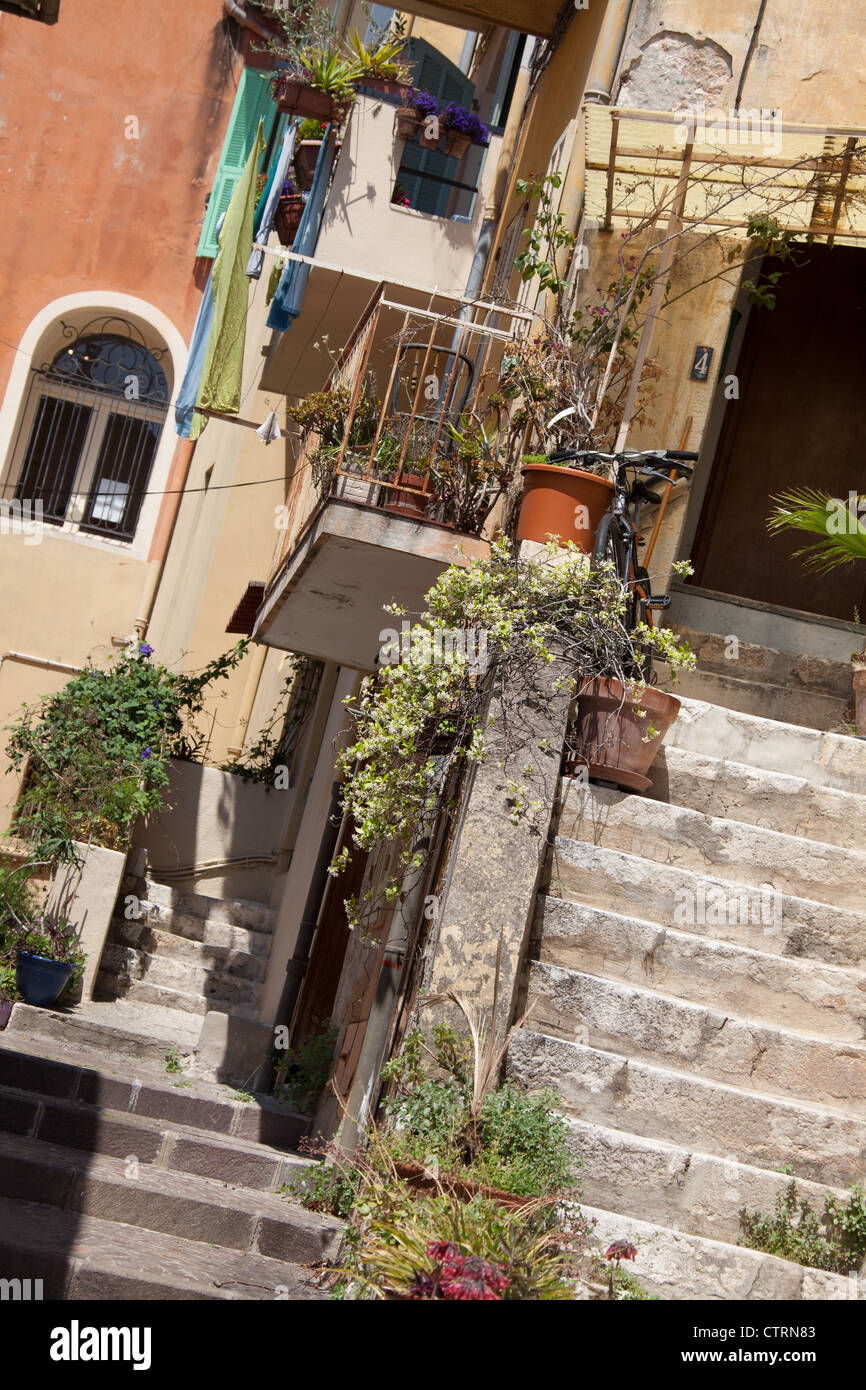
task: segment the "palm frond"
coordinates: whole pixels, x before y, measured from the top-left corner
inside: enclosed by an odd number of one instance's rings
[[[769,531],[774,534],[787,530],[797,530],[820,536],[820,540],[795,552],[810,567],[821,573],[828,573],[840,566],[858,560],[866,560],[866,528],[858,515],[866,511],[866,497],[858,497],[849,504],[815,489],[803,488],[790,490],[770,499],[777,504],[767,521]]]

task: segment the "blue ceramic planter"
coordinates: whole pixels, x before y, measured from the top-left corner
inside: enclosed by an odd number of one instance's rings
[[[74,964],[61,962],[22,951],[18,953],[16,965],[16,984],[25,1002],[37,1006],[49,1006],[55,1002],[74,972]]]

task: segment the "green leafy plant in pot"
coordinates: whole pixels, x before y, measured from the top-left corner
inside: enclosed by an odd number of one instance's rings
[[[0,909],[4,924],[3,948],[0,954],[0,966],[4,971],[7,989],[11,983],[11,967],[13,960],[15,989],[25,1003],[49,1008],[80,976],[87,957],[78,940],[78,931],[66,916],[71,890],[63,890],[39,904],[30,883],[39,868],[51,868],[46,861],[28,860],[23,864],[4,874],[0,889]]]

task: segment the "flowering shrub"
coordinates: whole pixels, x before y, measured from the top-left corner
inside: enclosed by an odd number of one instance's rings
[[[510,1283],[501,1264],[463,1253],[453,1241],[431,1242],[427,1249],[427,1255],[437,1262],[432,1272],[419,1272],[407,1295],[409,1299],[440,1299],[462,1301],[499,1301]]]
[[[168,784],[168,761],[173,756],[192,756],[204,743],[195,729],[194,719],[203,707],[204,687],[239,664],[247,645],[244,641],[196,675],[177,675],[152,660],[153,647],[140,642],[103,669],[90,665],[58,691],[42,697],[11,725],[7,751],[12,769],[28,774],[16,809],[15,832],[30,842],[36,859],[51,863],[78,858],[74,842],[93,842],[114,850],[126,847],[134,820],[161,806]]]

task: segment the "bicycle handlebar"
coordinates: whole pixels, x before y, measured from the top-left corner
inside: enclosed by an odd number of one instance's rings
[[[693,470],[686,466],[685,461],[696,461],[699,455],[694,452],[675,450],[653,450],[625,452],[617,454],[604,453],[597,450],[560,450],[549,454],[549,459],[553,462],[564,462],[570,459],[588,459],[610,463],[617,463],[622,467],[639,467],[642,462],[652,460],[661,464],[668,462],[675,464],[675,474],[682,476],[689,476]],[[655,476],[659,477],[664,481],[672,481],[668,476],[647,470]]]

